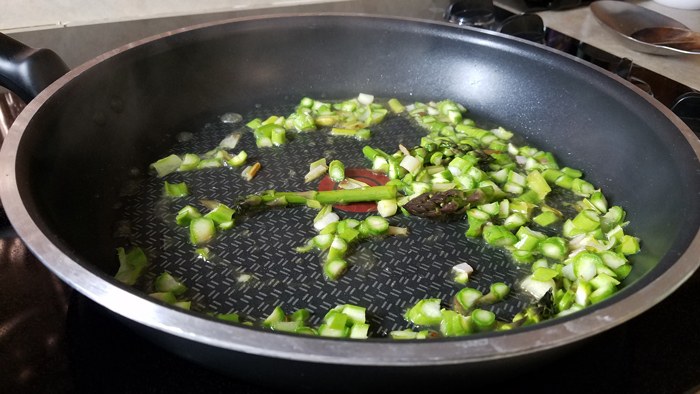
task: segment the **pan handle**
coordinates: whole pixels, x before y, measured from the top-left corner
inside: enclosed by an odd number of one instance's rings
[[[69,68],[61,58],[54,52],[48,49],[37,49],[29,47],[0,32],[0,85],[12,91],[26,103],[28,103],[50,84],[67,72]]]

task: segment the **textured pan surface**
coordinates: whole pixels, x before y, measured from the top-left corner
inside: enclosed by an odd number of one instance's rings
[[[120,208],[125,214],[125,224],[130,230],[129,243],[149,249],[151,266],[145,282],[150,283],[155,275],[167,271],[184,280],[198,309],[221,312],[236,312],[259,321],[280,304],[289,313],[298,308],[308,308],[316,314],[311,321],[317,323],[326,311],[339,304],[350,303],[367,306],[374,335],[409,327],[402,315],[411,304],[422,298],[440,298],[448,302],[461,287],[452,280],[451,267],[465,261],[476,269],[469,286],[487,292],[491,282],[502,281],[517,289],[516,282],[528,272],[526,264],[516,265],[503,251],[465,237],[466,220],[442,221],[397,215],[389,220],[393,225],[410,228],[408,237],[389,237],[361,242],[352,250],[349,259],[351,269],[336,283],[323,277],[321,254],[316,252],[302,254],[294,251],[317,233],[312,224],[316,211],[303,207],[275,209],[244,218],[230,231],[220,233],[210,247],[213,256],[209,263],[197,258],[189,241],[187,229],[174,225],[174,214],[187,203],[202,209],[199,199],[213,199],[233,206],[237,198],[270,189],[281,191],[303,191],[317,188],[318,180],[305,184],[303,180],[309,163],[321,157],[341,160],[349,168],[366,168],[369,164],[360,151],[367,143],[388,152],[396,151],[399,143],[410,147],[417,144],[425,131],[405,117],[389,116],[385,122],[374,128],[370,141],[330,135],[327,129],[290,135],[288,143],[280,147],[256,148],[252,132],[242,125],[252,118],[291,114],[295,107],[262,108],[237,124],[209,122],[187,142],[177,143],[171,153],[206,153],[230,132],[240,132],[243,136],[233,152],[244,150],[249,153],[248,163],[259,161],[264,167],[252,181],[245,181],[240,175],[240,169],[223,168],[174,173],[160,179],[152,175],[137,182],[138,193],[126,199]],[[515,291],[508,301],[492,308],[507,321],[527,304],[528,296]],[[191,196],[175,199],[163,197],[163,180],[186,183],[191,191]],[[375,213],[358,213],[336,210],[342,218],[349,217],[361,219]],[[240,275],[251,275],[251,280],[239,282]]]

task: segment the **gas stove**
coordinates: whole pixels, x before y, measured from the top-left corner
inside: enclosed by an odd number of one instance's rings
[[[105,309],[71,289],[52,274],[33,256],[4,220],[0,217],[0,290],[0,384],[4,392],[23,393],[178,393],[182,392],[223,393],[277,393],[294,391],[293,387],[268,386],[223,375],[175,355],[142,337]],[[700,290],[700,273],[696,273],[672,295],[645,313],[607,332],[595,336],[581,344],[586,353],[570,352],[565,358],[542,362],[536,370],[505,376],[489,388],[504,392],[535,391],[541,393],[700,393],[700,314],[694,313]],[[75,66],[109,49],[148,35],[209,20],[256,14],[264,11],[242,11],[233,14],[199,15],[20,33],[14,36],[30,45],[54,48],[60,54],[65,47],[69,66]],[[352,1],[320,5],[265,9],[265,13],[284,12],[346,11],[391,14],[443,21],[448,1],[407,1],[398,11],[391,1],[359,2]],[[634,67],[620,59],[596,51],[553,31],[546,31],[532,39],[582,57],[631,79],[636,78],[648,86],[652,95],[656,86],[648,80],[668,81],[643,72],[644,81],[633,72]],[[673,91],[683,97],[670,96],[665,102],[690,124],[697,121],[699,111],[695,94],[682,87]],[[581,6],[588,3],[577,1],[525,2],[525,11]],[[2,119],[6,125],[21,106],[11,98]],[[512,13],[496,8],[496,17],[499,24],[511,17]],[[465,382],[465,389],[480,389]],[[367,382],[367,391],[372,392],[371,382]],[[445,389],[436,381],[436,390]],[[677,353],[678,348],[689,351]]]

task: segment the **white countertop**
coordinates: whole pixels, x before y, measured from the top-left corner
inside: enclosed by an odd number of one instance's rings
[[[536,13],[542,17],[546,27],[602,50],[618,57],[629,59],[635,64],[666,77],[695,90],[700,90],[700,55],[662,56],[646,54],[629,49],[623,43],[614,33],[604,28],[591,12],[590,8],[586,6],[569,10],[555,11],[544,11]],[[696,31],[700,31],[700,10],[686,10],[670,8],[651,1],[628,1],[675,19]],[[511,12],[518,13],[522,12],[514,0],[495,0],[495,4]]]
[[[2,8],[0,15],[0,30],[6,33],[44,29],[66,26],[74,26],[135,20],[181,16],[186,15],[215,13],[257,9],[286,7],[320,3],[327,3],[346,0],[147,0],[21,0],[1,0]]]

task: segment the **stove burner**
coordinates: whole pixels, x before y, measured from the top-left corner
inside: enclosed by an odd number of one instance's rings
[[[465,25],[497,31],[506,34],[542,44],[545,42],[545,29],[543,21],[541,17],[533,13],[526,13],[514,15],[503,15],[498,9],[493,7],[491,0],[469,0],[465,1],[459,1],[451,3],[446,9],[443,16],[446,21],[461,25]]]

